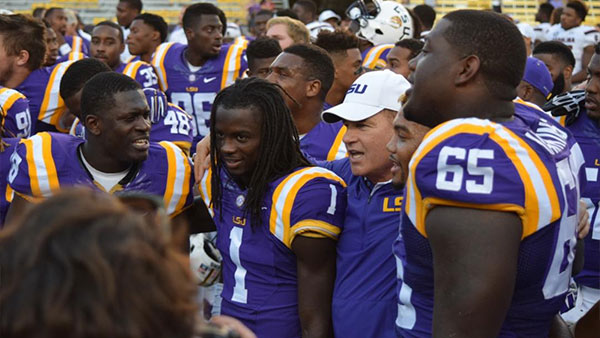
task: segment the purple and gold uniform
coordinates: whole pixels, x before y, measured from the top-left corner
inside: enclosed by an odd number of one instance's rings
[[[193,130],[194,134],[194,142],[198,141],[208,134],[211,107],[217,93],[243,75],[247,68],[244,50],[240,45],[223,45],[218,56],[208,60],[196,71],[191,71],[185,56],[185,52],[188,46],[183,44],[175,43],[164,43],[157,47],[153,57],[152,64],[157,72],[160,87],[167,95],[169,101],[191,114],[194,118]]]
[[[11,156],[20,139],[14,138],[4,138],[0,140],[4,144],[0,146],[4,148],[0,153],[0,178],[2,178],[0,181],[0,229],[2,228],[12,197],[12,189],[8,186],[8,182],[7,178],[10,179],[12,175],[17,174],[11,170]]]
[[[31,115],[29,109],[29,100],[21,93],[15,90],[0,86],[0,103],[2,118],[2,126],[7,136],[18,138],[28,138],[31,134],[32,124]]]
[[[342,140],[347,128],[343,124],[342,122],[328,123],[321,121],[307,133],[300,138],[300,147],[303,152],[316,160],[323,161],[330,161],[343,158],[345,157],[347,151],[345,145]]]
[[[32,134],[42,131],[55,131],[68,132],[68,130],[60,126],[60,119],[66,107],[62,98],[59,93],[60,87],[60,82],[65,72],[74,61],[66,61],[49,67],[45,67],[35,70],[15,89],[25,95],[29,100],[29,107],[32,118]]]
[[[579,284],[595,289],[600,289],[600,216],[598,212],[600,208],[600,178],[599,174],[600,166],[600,128],[596,122],[590,119],[584,110],[572,124],[567,127],[574,135],[582,150],[585,160],[585,171],[586,185],[582,192],[582,197],[586,204],[587,210],[590,218],[591,228],[585,239],[585,250],[584,267],[580,273],[575,277],[575,281]],[[564,125],[566,117],[560,117],[560,122]]]
[[[72,52],[81,53],[89,57],[90,45],[90,41],[89,41],[78,36],[67,36],[69,35],[65,36],[64,35],[65,43],[70,46],[70,50],[66,53],[62,53],[61,49],[58,50],[61,56],[65,55]]]
[[[297,259],[291,248],[295,236],[304,236],[337,240],[342,230],[346,205],[346,185],[343,180],[327,169],[316,167],[305,167],[296,169],[291,173],[272,182],[268,187],[261,212],[262,224],[252,224],[252,220],[245,218],[243,207],[247,190],[241,190],[223,170],[222,197],[222,208],[213,210],[217,231],[217,246],[223,257],[223,284],[221,313],[239,319],[261,338],[278,337],[294,338],[302,336],[298,310]],[[211,174],[209,170],[200,184],[202,198],[209,205],[211,197]]]
[[[362,66],[368,69],[376,70],[380,69],[384,69],[387,65],[387,56],[390,50],[394,48],[394,44],[382,44],[375,46],[371,47],[365,50],[361,53],[363,61]]]
[[[485,120],[473,118],[452,120],[438,126],[429,132],[411,159],[400,228],[400,235],[394,244],[399,280],[397,293],[399,300],[396,324],[399,335],[403,337],[431,337],[434,297],[433,260],[425,226],[426,213],[436,206],[454,206],[516,213],[522,220],[522,234],[514,293],[498,337],[547,337],[552,319],[562,306],[569,284],[576,240],[577,213],[583,160],[581,151],[568,132],[555,124],[551,117],[516,107],[514,119],[502,125]]]
[[[127,63],[121,63],[115,70],[116,72],[121,73],[130,77],[135,80],[144,88],[150,88],[159,89],[157,77],[152,66],[146,62],[140,61],[134,61]]]
[[[51,196],[64,187],[77,186],[84,186],[99,190],[105,191],[93,178],[82,163],[79,149],[85,140],[65,134],[44,132],[35,135],[28,139],[23,139],[16,149],[11,159],[11,173],[8,180],[10,186],[16,194],[28,200],[33,201]],[[138,191],[158,196],[163,198],[167,212],[171,217],[176,215],[192,204],[192,184],[191,173],[192,169],[190,161],[178,147],[168,141],[159,143],[151,143],[147,159],[143,162],[133,166],[128,173],[109,193],[117,194],[121,191]]]
[[[87,55],[84,54],[80,52],[71,52],[67,54],[59,57],[56,62],[56,64],[63,62],[70,61],[76,61],[81,60],[87,58]]]

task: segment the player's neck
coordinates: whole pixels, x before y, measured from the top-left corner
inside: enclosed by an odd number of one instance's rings
[[[209,58],[209,57],[206,56],[193,53],[188,47],[185,52],[184,56],[188,63],[189,63],[193,66],[199,67],[204,65]]]
[[[88,140],[82,145],[82,149],[83,155],[88,163],[95,169],[102,172],[107,173],[115,173],[124,171],[131,167],[134,164],[121,161],[115,159],[102,147],[98,146],[95,142]]]
[[[292,112],[292,116],[297,129],[299,134],[306,134],[311,130],[321,121],[320,117],[322,110],[323,102],[319,100],[315,102],[308,102],[303,105],[297,110]]]
[[[25,67],[19,67],[14,70],[14,71],[12,75],[3,85],[8,88],[17,88],[22,82],[26,80],[31,73],[31,71]]]
[[[479,101],[458,103],[458,105],[454,107],[453,111],[458,112],[462,112],[460,115],[455,118],[463,118],[474,117],[482,119],[487,119],[496,122],[504,122],[510,120],[514,114],[514,104],[510,101],[499,100],[495,100]]]
[[[142,54],[140,54],[140,59],[145,62],[150,63],[151,63],[153,54],[158,46],[159,45],[155,45],[152,49]]]
[[[331,105],[331,106],[335,106],[341,103],[342,103],[343,100],[348,89],[349,88],[343,88],[339,86],[336,82],[334,82],[332,87],[331,88],[328,92],[326,97],[325,102]]]

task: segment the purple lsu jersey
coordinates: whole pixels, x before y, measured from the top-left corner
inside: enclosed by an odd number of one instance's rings
[[[328,123],[321,121],[307,133],[300,138],[300,148],[304,153],[309,155],[316,160],[323,161],[331,161],[345,157],[347,151],[345,145],[342,140],[347,128],[343,124],[341,121],[334,123]]]
[[[579,146],[572,141],[572,136],[553,121],[551,117],[517,107],[514,119],[503,125],[476,118],[451,120],[436,127],[428,133],[411,159],[400,228],[400,234],[394,245],[399,280],[397,293],[399,301],[396,324],[400,337],[431,337],[434,300],[433,260],[425,226],[427,212],[436,206],[454,206],[516,213],[522,220],[522,234],[514,292],[511,303],[498,337],[547,337],[552,318],[559,312],[569,285],[576,240],[577,212],[580,193],[579,182],[583,159]]]
[[[32,127],[31,115],[29,109],[29,100],[21,93],[15,90],[0,86],[0,106],[1,108],[0,113],[2,116],[2,126],[7,136],[17,138],[26,138],[30,136]]]
[[[208,60],[196,71],[190,70],[184,53],[189,46],[179,43],[164,43],[157,47],[153,57],[152,64],[157,72],[160,87],[167,95],[169,101],[178,106],[193,116],[194,120],[193,130],[195,143],[208,134],[210,122],[210,113],[213,101],[219,91],[234,82],[237,78],[241,77],[247,68],[247,62],[245,58],[245,52],[241,45],[223,45],[218,56]]]
[[[394,48],[394,44],[383,44],[371,47],[365,50],[361,53],[363,60],[362,66],[368,69],[376,70],[383,69],[387,66],[387,56],[390,50]]]
[[[585,239],[584,260],[584,266],[582,270],[575,278],[576,283],[600,290],[600,215],[597,214],[600,207],[600,183],[599,179],[600,159],[600,128],[597,122],[590,119],[584,110],[572,124],[567,127],[574,135],[582,150],[585,161],[585,187],[582,191],[582,198],[585,202],[590,219],[591,228]],[[560,117],[561,125],[565,123],[566,117]]]
[[[56,62],[56,64],[63,62],[70,61],[76,61],[81,60],[88,57],[84,54],[80,52],[75,52],[73,51],[69,53],[59,57]]]
[[[11,169],[8,179],[10,187],[20,196],[31,201],[52,196],[64,187],[77,186],[83,186],[104,191],[94,180],[82,163],[79,152],[79,146],[83,144],[85,140],[66,134],[42,132],[20,142],[10,159]],[[178,214],[192,203],[192,190],[193,180],[191,174],[192,169],[190,161],[178,147],[169,142],[150,143],[149,155],[145,161],[133,167],[124,179],[108,192],[117,194],[121,191],[138,191],[158,196],[163,199],[168,214],[173,216]]]
[[[0,146],[2,149],[0,152],[0,178],[2,178],[0,181],[0,230],[4,223],[9,205],[12,199],[12,189],[8,185],[7,178],[9,178],[16,173],[11,170],[11,163],[10,158],[20,139],[16,138],[4,138],[0,140],[4,144]]]
[[[68,36],[64,36],[65,42],[69,45],[71,49],[68,53],[72,52],[81,53],[87,56],[89,55],[90,47],[90,41],[89,41],[78,36],[70,36],[66,35]],[[60,54],[60,50],[59,48],[59,52]],[[69,53],[64,54],[65,55]],[[63,56],[63,54],[60,55]]]
[[[141,61],[134,61],[127,63],[121,63],[115,70],[116,72],[121,73],[130,77],[135,80],[144,88],[150,88],[159,89],[157,77],[152,66],[148,63]]]
[[[223,284],[221,313],[239,319],[261,338],[280,337],[292,338],[302,337],[298,309],[297,262],[292,249],[292,242],[297,235],[337,240],[343,227],[346,204],[346,185],[343,180],[327,169],[316,167],[296,168],[292,173],[271,182],[267,191],[261,213],[262,224],[253,224],[246,216],[243,208],[247,190],[241,190],[223,170],[222,191],[222,208],[211,210],[217,227],[217,246],[223,257]],[[201,196],[210,207],[211,193],[211,173],[209,170],[200,184]]]
[[[32,118],[32,129],[31,134],[42,131],[55,131],[68,132],[68,130],[60,125],[60,119],[66,108],[63,100],[59,93],[60,87],[60,82],[65,72],[74,61],[65,61],[49,67],[45,67],[35,70],[15,89],[25,95],[29,100],[29,107]]]

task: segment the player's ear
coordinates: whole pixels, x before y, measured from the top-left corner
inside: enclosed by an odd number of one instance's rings
[[[470,55],[465,57],[458,61],[457,67],[459,67],[458,72],[455,78],[455,85],[459,86],[465,84],[471,80],[477,75],[480,68],[481,64],[480,58],[474,55]]]
[[[192,29],[190,28],[184,28],[185,36],[186,34],[186,39],[188,40],[192,39],[194,34]]]
[[[17,65],[20,66],[26,66],[27,62],[28,64],[29,58],[30,56],[28,51],[26,50],[20,50],[17,54]]]
[[[573,68],[573,66],[569,65],[563,69],[563,75],[566,80],[570,80],[572,76]]]
[[[160,32],[156,31],[153,31],[152,36],[152,40],[155,40],[160,41],[161,37]],[[187,32],[186,35],[187,37]]]
[[[101,134],[102,128],[102,122],[98,116],[92,114],[88,114],[85,119],[84,124],[86,131],[90,132],[93,135],[98,136]]]
[[[313,97],[319,95],[321,91],[322,86],[320,80],[315,79],[307,82],[306,95],[308,97]]]

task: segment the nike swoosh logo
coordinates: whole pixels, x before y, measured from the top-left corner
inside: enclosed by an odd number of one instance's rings
[[[204,83],[208,83],[216,79],[218,77],[212,77],[210,78],[203,78],[203,81]]]

